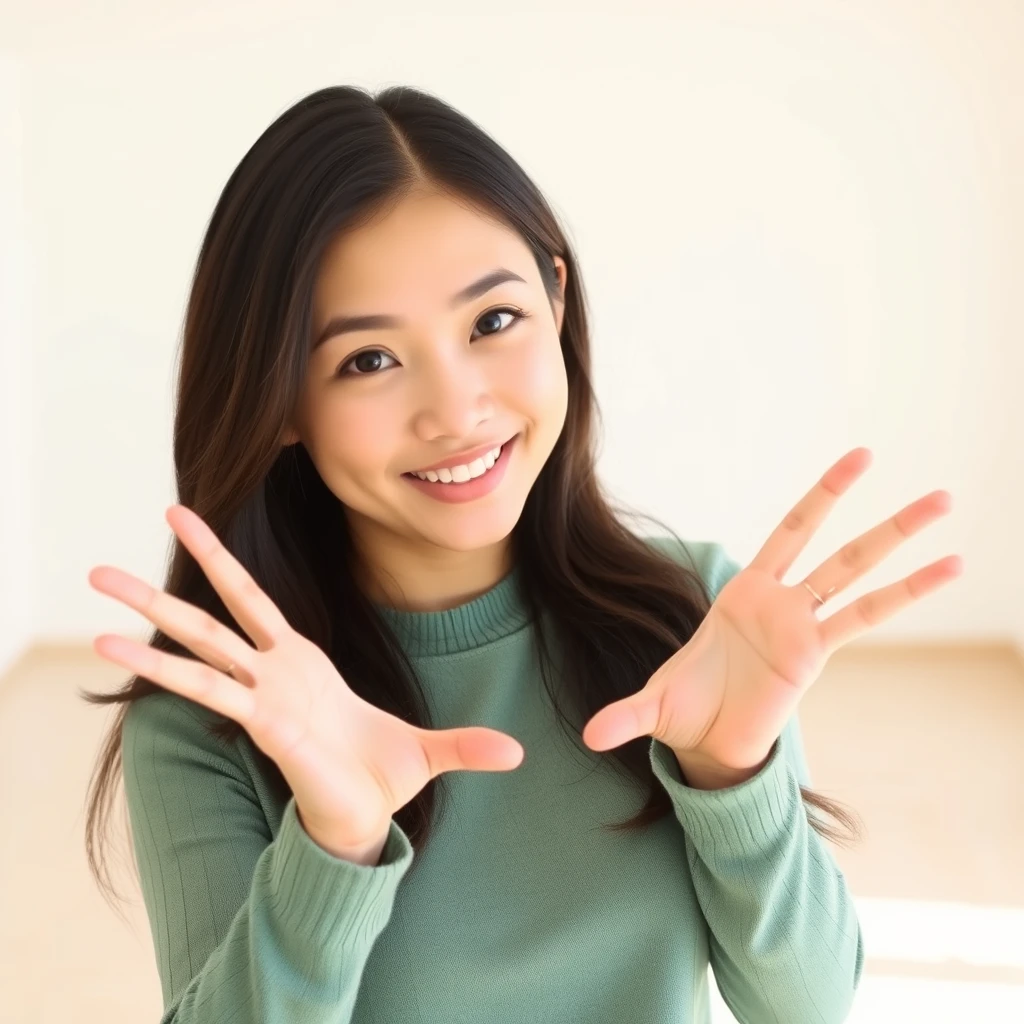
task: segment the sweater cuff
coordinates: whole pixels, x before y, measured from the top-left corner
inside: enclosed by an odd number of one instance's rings
[[[413,849],[407,836],[392,818],[379,865],[374,866],[357,864],[335,856],[318,845],[305,830],[299,820],[293,795],[285,807],[269,871],[270,888],[282,916],[315,941],[333,947],[362,946],[368,935],[376,937],[389,922],[398,886],[413,861]]]
[[[781,739],[777,739],[766,763],[757,774],[737,785],[716,790],[699,790],[684,784],[679,764],[671,748],[652,737],[650,754],[652,769],[672,800],[677,819],[698,846],[709,844],[712,850],[739,844],[745,849],[770,846],[783,834],[793,830],[795,817],[804,817],[799,782],[786,756]]]

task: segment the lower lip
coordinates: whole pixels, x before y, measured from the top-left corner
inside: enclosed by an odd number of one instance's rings
[[[480,476],[463,483],[446,483],[425,481],[411,474],[402,474],[402,477],[427,496],[443,502],[454,503],[468,502],[487,495],[497,487],[504,475],[514,446],[520,435],[516,435],[502,446],[501,454],[490,470]]]

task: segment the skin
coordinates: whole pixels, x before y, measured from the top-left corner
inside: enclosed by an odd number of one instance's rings
[[[315,349],[295,417],[283,443],[302,442],[327,486],[345,506],[359,558],[356,570],[361,585],[376,601],[414,612],[449,609],[479,596],[499,582],[512,568],[510,536],[535,481],[562,431],[567,409],[567,380],[559,339],[565,303],[550,302],[531,251],[513,230],[445,196],[416,192],[377,220],[341,235],[325,254],[315,287],[312,320],[314,339],[334,317],[389,313],[404,320],[404,326],[337,334]],[[400,474],[435,464],[451,454],[519,433],[504,479],[491,494],[464,504],[441,503],[421,493]],[[500,266],[525,279],[505,282],[453,310],[448,302],[460,289]],[[529,314],[527,320],[491,311],[511,305]],[[566,262],[556,257],[562,296],[566,280]],[[348,376],[335,376],[346,362]]]

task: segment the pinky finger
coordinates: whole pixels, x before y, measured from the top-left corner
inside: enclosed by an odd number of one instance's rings
[[[820,633],[826,650],[830,654],[851,640],[865,633],[932,591],[962,574],[964,561],[957,555],[948,556],[920,569],[894,584],[869,592],[822,621]]]
[[[94,640],[93,647],[98,654],[177,694],[197,702],[218,713],[227,716],[243,725],[252,718],[255,708],[255,695],[254,690],[200,660],[172,655],[116,635],[103,634]]]

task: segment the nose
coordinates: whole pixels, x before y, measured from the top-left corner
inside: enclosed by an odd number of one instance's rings
[[[492,384],[478,361],[474,361],[470,353],[437,359],[423,378],[418,418],[421,436],[430,441],[440,436],[456,438],[468,438],[479,432],[479,425],[492,417],[494,404]]]

